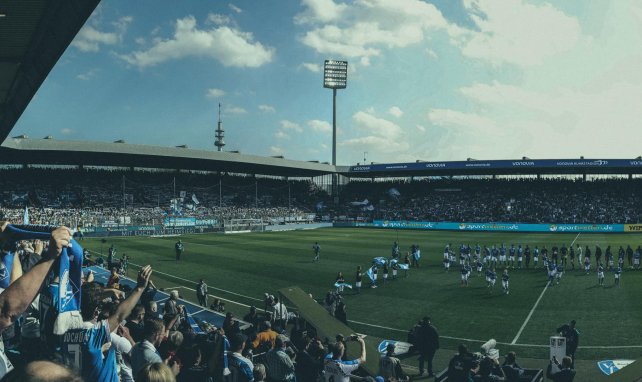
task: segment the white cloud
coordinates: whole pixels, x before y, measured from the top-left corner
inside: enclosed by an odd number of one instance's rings
[[[304,131],[303,130],[299,124],[286,120],[281,120],[280,123],[282,129],[291,130],[292,130],[298,133],[302,133]]]
[[[424,126],[420,125],[416,125],[417,130],[419,130],[421,132],[425,132],[426,130],[426,128]]]
[[[109,32],[100,31],[97,25],[90,23],[85,24],[72,42],[71,45],[83,52],[98,52],[101,45],[114,45],[122,41],[122,39],[133,19],[131,16],[125,16],[112,23],[113,31]]]
[[[65,135],[69,135],[69,134],[73,133],[73,130],[69,128],[64,128],[60,130],[61,133]]]
[[[271,155],[284,155],[285,152],[283,148],[275,146],[270,146],[270,151]]]
[[[364,151],[368,151],[374,154],[385,156],[397,153],[402,153],[408,151],[411,147],[401,128],[394,123],[385,119],[377,117],[367,112],[359,111],[352,116],[354,127],[353,131],[359,131],[367,133],[367,135],[343,140],[339,145],[350,147],[354,150]]]
[[[235,5],[230,3],[228,6],[231,10],[238,14],[243,12],[242,9]]]
[[[300,66],[314,73],[320,73],[321,71],[321,66],[320,64],[312,63],[304,63]]]
[[[275,109],[273,106],[267,105],[259,105],[258,108],[261,111],[265,113],[275,113]]]
[[[499,2],[491,0],[465,0],[464,5],[468,11],[479,30],[467,30],[459,29],[457,35],[453,37],[453,42],[460,47],[464,55],[471,58],[484,60],[496,65],[506,63],[514,64],[522,66],[533,66],[540,65],[547,59],[557,54],[569,51],[578,43],[581,33],[580,25],[578,20],[565,14],[550,4],[534,5],[521,0],[507,0]]]
[[[207,22],[216,25],[226,25],[231,23],[232,21],[230,17],[225,15],[213,13],[209,13],[207,18]]]
[[[394,123],[384,119],[376,117],[368,113],[360,111],[353,115],[352,119],[357,129],[367,132],[371,134],[385,137],[389,139],[393,139],[398,137],[402,134],[402,129]]]
[[[232,114],[245,114],[248,112],[244,108],[236,106],[229,106],[224,109],[225,113]]]
[[[224,90],[216,88],[209,88],[206,93],[206,97],[211,98],[219,98],[223,97],[226,93]]]
[[[279,130],[274,134],[275,138],[280,139],[290,139],[290,136],[288,134],[281,130]]]
[[[393,106],[388,110],[389,114],[390,114],[398,118],[400,118],[402,115],[403,117],[403,112],[400,108],[396,106]]]
[[[208,58],[216,60],[226,67],[244,67],[255,68],[264,65],[272,60],[275,50],[270,47],[266,47],[259,42],[255,42],[252,34],[229,26],[220,26],[208,29],[199,29],[194,16],[189,16],[176,20],[174,35],[168,39],[155,38],[153,46],[146,50],[140,50],[118,56],[131,65],[141,68],[157,65],[169,60],[176,60],[191,56]]]
[[[98,69],[92,69],[88,71],[87,72],[81,73],[76,76],[76,78],[84,81],[88,81],[95,77],[98,71]]]
[[[307,0],[302,3],[306,7],[305,11],[295,17],[295,21],[311,28],[300,37],[302,43],[316,50],[317,53],[335,55],[348,58],[357,58],[363,67],[370,65],[371,59],[382,54],[383,49],[402,48],[425,41],[427,32],[448,28],[448,23],[434,5],[420,0],[363,0],[347,4],[337,4],[330,0]]]
[[[332,131],[332,125],[329,123],[325,121],[317,120],[308,120],[307,124],[311,129],[318,132],[327,133]]]

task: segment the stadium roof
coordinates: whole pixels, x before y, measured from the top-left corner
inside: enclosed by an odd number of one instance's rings
[[[0,2],[0,142],[6,138],[49,73],[98,4],[100,0],[5,0]]]
[[[335,172],[335,167],[326,163],[298,161],[277,157],[262,157],[231,152],[224,152],[189,149],[185,147],[161,147],[129,144],[119,141],[112,143],[100,142],[60,141],[49,138],[43,139],[31,139],[24,137],[6,139],[0,147],[0,164],[26,164],[89,166],[115,166],[172,169],[214,171],[294,177],[311,177]]]

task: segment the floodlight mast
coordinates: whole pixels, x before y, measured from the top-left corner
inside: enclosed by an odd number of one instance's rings
[[[328,88],[333,90],[333,120],[332,124],[333,126],[332,159],[332,165],[336,166],[336,99],[337,89],[345,89],[347,85],[347,69],[348,63],[347,61],[325,60],[324,65],[324,80],[323,87]],[[335,197],[337,196],[337,179],[336,174],[333,177],[332,192]]]

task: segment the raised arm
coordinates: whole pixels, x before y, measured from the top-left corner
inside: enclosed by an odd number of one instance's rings
[[[66,227],[60,227],[52,232],[48,252],[44,255],[42,260],[38,263],[28,272],[11,284],[5,291],[0,294],[0,332],[8,327],[24,312],[34,299],[38,293],[44,280],[49,272],[55,260],[61,253],[63,248],[68,247],[72,236],[70,230]],[[8,222],[0,222],[0,236],[8,225]]]
[[[152,273],[152,269],[150,265],[145,266],[138,272],[137,285],[129,296],[123,302],[119,304],[115,312],[108,319],[109,327],[111,331],[115,331],[118,327],[119,323],[126,319],[131,313],[131,312],[138,302],[142,294],[149,282],[150,277]]]

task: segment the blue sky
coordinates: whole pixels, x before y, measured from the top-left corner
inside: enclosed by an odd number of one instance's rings
[[[573,157],[632,158],[642,154],[638,142],[642,142],[642,5],[634,1],[589,1],[461,0],[231,0],[227,1],[103,0],[51,73],[11,133],[38,138],[51,135],[58,139],[108,141],[123,139],[129,143],[169,146],[186,144],[191,148],[212,150],[220,101],[228,149],[256,155],[283,155],[290,159],[331,161],[332,90],[322,88],[322,68],[325,58],[349,61],[348,89],[338,91],[338,164],[362,163],[365,151],[368,162],[522,158],[568,158]]]

